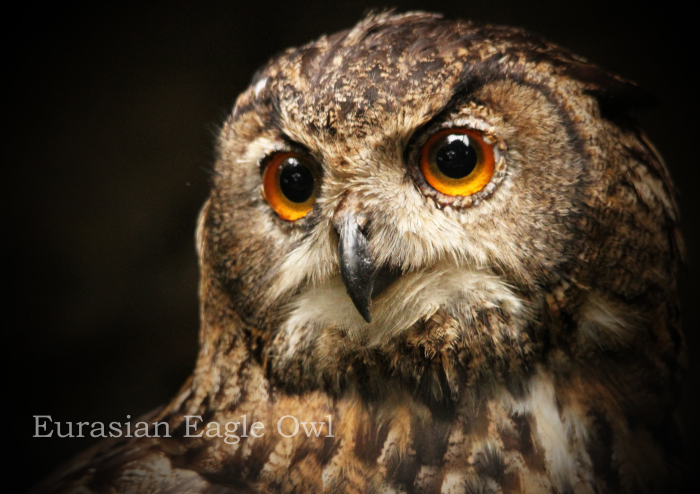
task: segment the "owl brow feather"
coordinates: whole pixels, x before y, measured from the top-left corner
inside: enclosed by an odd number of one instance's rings
[[[424,130],[443,119],[458,106],[463,105],[473,100],[473,96],[471,88],[464,88],[453,92],[449,99],[439,108],[432,117],[422,124],[416,127],[407,141],[407,144],[404,148],[404,160],[408,160],[411,149],[423,133]]]

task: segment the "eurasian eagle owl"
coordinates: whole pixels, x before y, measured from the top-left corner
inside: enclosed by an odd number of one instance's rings
[[[167,424],[167,434],[155,431],[102,444],[52,479],[44,489],[71,492],[326,492],[559,493],[668,492],[678,485],[678,431],[674,420],[683,352],[675,276],[682,250],[673,187],[664,163],[629,114],[646,97],[634,84],[608,73],[557,46],[517,29],[442,19],[432,14],[372,15],[353,28],[279,54],[256,74],[221,129],[212,192],[202,211],[196,236],[201,270],[201,349],[192,377],[168,406],[144,421]]]

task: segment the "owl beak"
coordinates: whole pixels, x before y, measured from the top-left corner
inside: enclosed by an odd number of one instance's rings
[[[339,236],[339,256],[341,277],[346,288],[347,292],[356,308],[366,322],[371,322],[372,297],[376,271],[375,263],[369,251],[368,239],[363,229],[366,224],[362,217],[354,214],[345,214],[335,226]]]

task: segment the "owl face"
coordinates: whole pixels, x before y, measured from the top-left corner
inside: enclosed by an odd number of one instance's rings
[[[605,231],[606,225],[592,212],[598,207],[591,198],[604,194],[619,151],[609,139],[613,123],[600,122],[599,86],[614,90],[623,83],[543,41],[520,32],[459,22],[438,22],[430,15],[370,18],[353,29],[283,53],[263,68],[240,98],[221,132],[214,190],[203,214],[199,244],[204,277],[211,277],[242,321],[268,335],[272,358],[325,362],[333,351],[360,354],[391,345],[398,337],[437,316],[454,320],[464,334],[471,332],[479,308],[495,308],[508,323],[514,339],[539,318],[548,293],[562,284],[585,283],[599,274],[582,260],[595,240],[590,231]]]

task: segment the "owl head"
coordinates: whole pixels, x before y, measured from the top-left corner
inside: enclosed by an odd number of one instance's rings
[[[474,382],[514,382],[540,365],[564,370],[573,366],[600,366],[600,355],[659,341],[643,372],[656,372],[652,360],[675,358],[680,350],[674,280],[679,241],[673,192],[663,162],[631,119],[629,110],[646,98],[635,85],[610,74],[552,44],[516,29],[445,20],[433,14],[371,15],[354,28],[281,53],[257,73],[221,129],[212,193],[202,212],[197,237],[202,273],[202,352],[212,352],[223,335],[246,340],[276,385],[289,389],[320,387],[338,390],[349,384],[381,382],[425,387],[432,398],[455,399]]]

